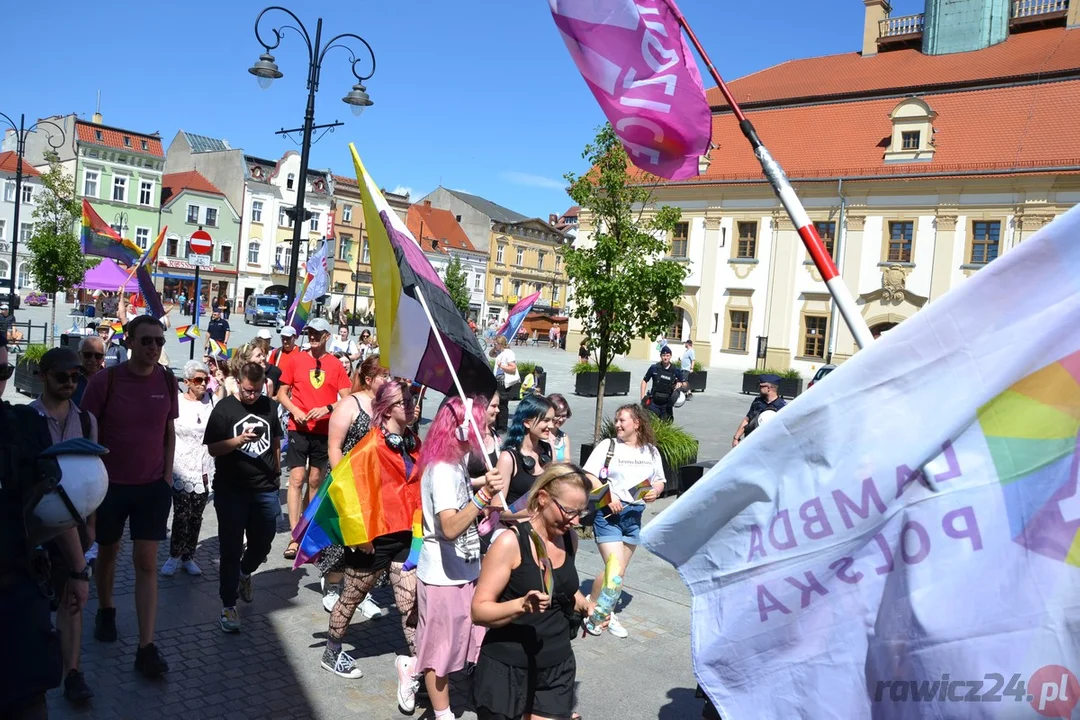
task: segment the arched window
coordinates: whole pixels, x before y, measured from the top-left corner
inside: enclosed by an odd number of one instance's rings
[[[0,278],[5,278],[10,279],[10,266],[8,261],[4,260],[0,260]]]
[[[691,323],[689,314],[681,307],[674,307],[674,321],[667,331],[666,336],[667,340],[671,343],[681,342],[690,336]]]
[[[24,262],[19,264],[18,269],[18,275],[16,283],[17,289],[20,289],[32,287],[31,275],[29,267],[27,263]]]
[[[247,260],[249,264],[259,264],[260,243],[256,240],[249,241],[248,255]]]

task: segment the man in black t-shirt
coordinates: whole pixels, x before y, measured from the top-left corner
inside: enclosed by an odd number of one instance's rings
[[[762,374],[759,379],[759,386],[760,396],[754,399],[748,412],[742,421],[733,438],[732,444],[733,448],[739,444],[741,440],[758,426],[758,418],[765,410],[778,411],[787,405],[786,401],[778,395],[780,376],[773,374]]]
[[[679,391],[685,389],[687,385],[680,369],[672,364],[672,352],[669,346],[665,345],[660,349],[660,361],[649,368],[641,383],[640,390],[641,399],[648,409],[663,419],[673,421],[673,410]],[[651,392],[647,394],[647,388],[650,381],[652,382]]]
[[[280,447],[283,434],[278,418],[277,403],[264,395],[265,371],[258,363],[247,363],[242,367],[239,378],[239,398],[228,396],[216,405],[207,423],[204,441],[215,460],[214,502],[219,528],[220,568],[219,593],[223,606],[219,621],[223,632],[239,633],[241,626],[236,604],[237,596],[249,603],[253,601],[254,593],[251,575],[267,559],[281,514],[279,495],[281,482]]]
[[[228,321],[222,318],[219,311],[216,307],[212,312],[211,320],[208,322],[206,339],[204,342],[204,350],[208,345],[210,339],[214,340],[227,348],[231,334],[231,329]]]

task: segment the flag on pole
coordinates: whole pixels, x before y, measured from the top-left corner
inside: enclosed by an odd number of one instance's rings
[[[121,238],[117,232],[103,221],[87,199],[82,200],[81,246],[83,254],[110,258],[129,266],[135,265],[143,252],[136,244],[129,240]]]
[[[501,335],[505,337],[508,341],[512,341],[517,335],[524,320],[535,303],[540,296],[539,291],[524,298],[515,304],[508,314],[507,318],[497,331],[496,336]]]
[[[572,58],[635,165],[645,171],[667,179],[680,180],[697,176],[699,156],[707,155],[711,143],[712,116],[697,66],[683,37],[679,11],[673,0],[549,0],[553,18]]]
[[[166,313],[163,303],[154,283],[149,271],[145,265],[140,264],[136,266],[136,270],[135,274],[140,289],[140,293],[147,308],[148,313],[152,316],[159,319],[165,317]]]
[[[164,226],[155,240],[147,249],[145,253],[140,258],[138,262],[139,266],[152,265],[156,263],[159,252],[164,240],[167,229],[167,226]]]
[[[399,376],[409,378],[443,393],[452,393],[453,379],[433,333],[439,332],[465,392],[491,395],[496,390],[494,376],[474,334],[448,294],[444,284],[405,225],[387,203],[378,186],[366,171],[354,146],[350,145],[362,200],[371,257],[372,280],[381,362]],[[418,299],[417,291],[421,292],[431,312],[436,328],[429,322]]]
[[[208,342],[209,349],[213,355],[217,357],[228,358],[232,355],[229,349],[225,344],[210,338]]]
[[[201,335],[199,328],[197,326],[189,324],[189,325],[178,326],[175,330],[178,341],[182,343],[190,342]]]
[[[298,333],[302,332],[308,321],[315,301],[327,293],[329,285],[329,245],[324,238],[305,264],[304,278],[289,311],[289,323]]]
[[[692,593],[692,652],[695,674],[724,717],[815,718],[988,717],[989,709],[957,704],[976,687],[1004,698],[993,716],[1037,716],[1013,703],[1030,703],[1041,717],[1070,717],[1080,689],[1080,637],[1075,633],[1080,593],[1080,276],[1062,269],[1080,267],[1080,208],[1074,208],[849,360],[752,434],[643,531],[645,546],[677,567]]]

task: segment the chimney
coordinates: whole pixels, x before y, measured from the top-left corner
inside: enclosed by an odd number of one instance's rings
[[[424,205],[426,208],[430,208],[431,206],[431,201],[429,200],[424,200]]]
[[[92,123],[100,125],[103,123],[103,117],[100,111],[101,101],[101,91],[98,89],[96,99],[96,105],[94,114],[92,116]]]
[[[558,221],[558,216],[555,214],[549,214],[549,224],[554,225],[556,225]]]
[[[891,12],[891,5],[888,0],[863,0],[865,6],[864,29],[862,56],[872,56],[878,53],[877,41],[880,33],[879,28],[880,21],[887,19]]]
[[[1069,3],[1067,14],[1066,27],[1072,29],[1080,26],[1080,2],[1074,2]]]

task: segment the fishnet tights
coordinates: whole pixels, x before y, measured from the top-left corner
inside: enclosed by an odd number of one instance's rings
[[[328,635],[331,642],[340,643],[359,605],[376,586],[386,570],[367,571],[346,567],[344,580],[338,601],[331,614]],[[393,562],[389,571],[389,577],[401,618],[403,631],[410,655],[415,655],[415,631],[418,619],[416,604],[417,581],[415,568],[407,571],[403,570],[403,563]]]

